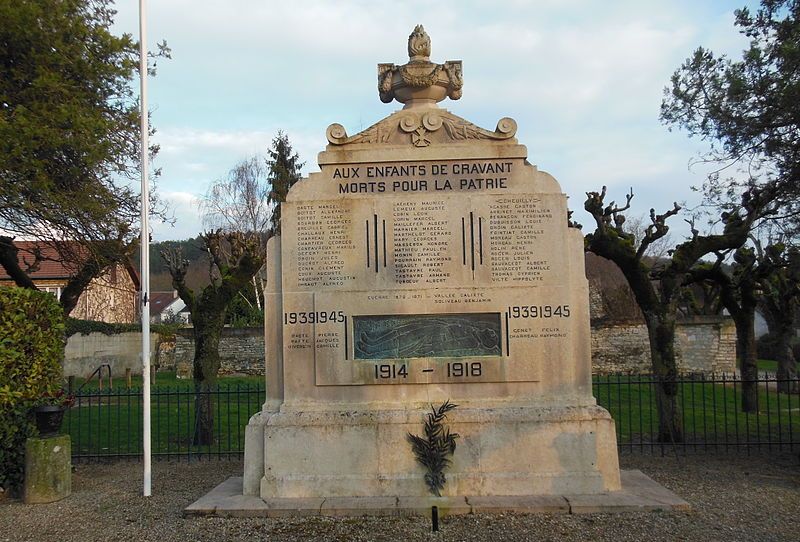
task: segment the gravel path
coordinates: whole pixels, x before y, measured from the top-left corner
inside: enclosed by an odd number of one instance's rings
[[[297,541],[480,541],[603,540],[616,541],[698,540],[707,541],[800,541],[800,465],[796,454],[668,457],[625,455],[621,458],[622,467],[639,469],[692,503],[693,511],[686,513],[642,513],[582,515],[533,515],[463,516],[444,519],[439,533],[429,533],[430,523],[426,518],[256,519],[182,518],[181,509],[228,477],[241,474],[241,461],[154,462],[153,498],[141,498],[141,463],[79,465],[73,476],[73,495],[61,502],[44,505],[26,505],[10,500],[0,501],[0,541],[72,542],[107,541]]]

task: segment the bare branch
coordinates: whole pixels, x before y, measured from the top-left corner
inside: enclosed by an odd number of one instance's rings
[[[160,254],[167,267],[172,278],[173,286],[189,309],[191,313],[194,313],[194,307],[195,299],[194,294],[190,288],[186,285],[186,275],[189,265],[189,261],[182,258],[182,252],[180,248],[169,250],[162,250]]]
[[[625,238],[630,237],[623,231],[623,225],[625,221],[625,217],[621,213],[630,208],[631,201],[634,196],[632,188],[626,196],[626,204],[622,207],[616,206],[614,200],[604,207],[604,198],[608,187],[603,186],[601,192],[586,192],[587,199],[584,205],[585,210],[593,216],[597,225],[601,230],[605,230],[613,224],[614,229]]]
[[[690,230],[692,234],[692,239],[695,240],[698,236],[700,232],[699,231],[696,227],[695,224],[695,218],[693,217],[690,219],[684,219],[685,222],[690,226]]]
[[[673,209],[659,215],[655,215],[655,209],[651,208],[650,213],[651,224],[646,229],[642,240],[636,254],[637,259],[641,259],[647,249],[651,244],[667,235],[669,228],[666,224],[666,220],[670,217],[675,215],[682,209],[675,201]]]

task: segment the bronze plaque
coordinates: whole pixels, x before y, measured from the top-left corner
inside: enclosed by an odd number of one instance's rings
[[[461,314],[354,316],[354,358],[367,360],[415,358],[426,357],[441,358],[487,356],[502,356],[501,337],[501,319],[499,313],[465,313]]]

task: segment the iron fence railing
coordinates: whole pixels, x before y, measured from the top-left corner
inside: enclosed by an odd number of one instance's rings
[[[684,437],[678,442],[658,442],[658,416],[656,402],[656,389],[660,379],[651,375],[601,375],[593,377],[593,391],[598,403],[608,409],[615,421],[618,445],[621,451],[656,451],[662,453],[669,450],[725,452],[735,450],[767,449],[788,450],[800,448],[800,396],[797,392],[800,387],[800,379],[779,379],[773,374],[763,373],[755,380],[744,381],[739,374],[699,374],[681,375],[677,380],[677,400]],[[757,387],[758,409],[746,413],[742,411],[742,385],[752,383]]]
[[[207,456],[227,457],[240,455],[244,449],[244,430],[249,418],[261,409],[265,396],[264,384],[222,384],[204,393],[211,395],[215,439],[212,444],[197,445],[193,443],[195,424],[195,390],[191,387],[159,387],[151,390],[151,449],[154,458],[187,458]],[[142,390],[138,388],[82,391],[75,395],[75,403],[65,416],[62,429],[71,435],[73,460],[93,460],[107,458],[137,458],[142,456]]]
[[[800,396],[796,392],[800,387],[800,380],[778,380],[774,375],[762,374],[755,383],[758,389],[758,410],[745,414],[741,408],[742,378],[738,375],[683,375],[677,380],[679,404],[684,435],[681,442],[658,442],[658,417],[656,403],[657,378],[649,375],[613,375],[593,376],[593,391],[598,403],[609,410],[615,420],[618,446],[621,451],[648,451],[664,453],[673,450],[711,452],[759,449],[800,450]],[[195,392],[191,386],[154,388],[151,392],[152,454],[157,458],[238,457],[244,451],[244,429],[249,418],[260,410],[265,398],[264,384],[219,384],[209,392],[213,404],[214,443],[202,445],[193,444],[195,417]],[[115,389],[83,390],[76,394],[75,404],[66,414],[63,429],[72,436],[73,459],[88,461],[109,458],[139,458],[142,454],[142,389]],[[796,390],[787,394],[779,390]]]

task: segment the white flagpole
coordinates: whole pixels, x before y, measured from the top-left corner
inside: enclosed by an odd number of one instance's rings
[[[149,253],[149,227],[148,223],[149,213],[148,158],[148,113],[146,88],[147,74],[146,13],[146,0],[139,0],[140,60],[140,110],[141,160],[141,244],[141,304],[143,379],[143,494],[146,498],[152,494],[151,487],[152,474],[151,469],[151,416],[150,393],[150,331],[149,308],[150,278]]]

